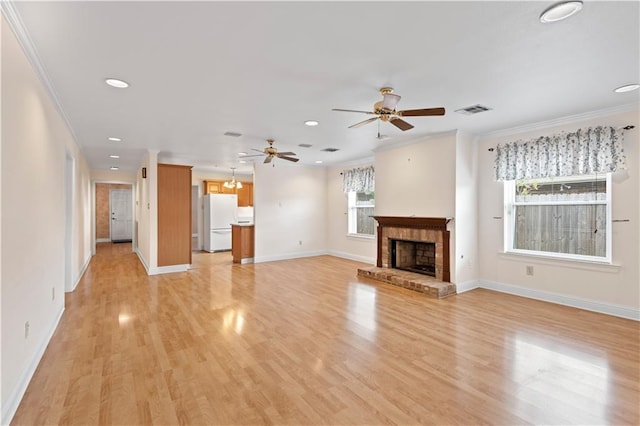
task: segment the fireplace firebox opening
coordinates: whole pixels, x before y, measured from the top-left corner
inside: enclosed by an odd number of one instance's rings
[[[436,246],[435,242],[414,241],[410,241],[395,239],[389,239],[391,254],[391,267],[394,268],[436,277]]]

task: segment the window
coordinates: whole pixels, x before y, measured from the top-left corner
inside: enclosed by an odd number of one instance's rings
[[[375,222],[372,216],[374,215],[374,191],[358,192],[352,191],[347,193],[348,195],[348,234],[374,236]]]
[[[505,252],[511,252],[554,256],[560,258],[611,262],[611,173],[596,175],[586,175],[575,177],[549,178],[515,181],[505,181]]]

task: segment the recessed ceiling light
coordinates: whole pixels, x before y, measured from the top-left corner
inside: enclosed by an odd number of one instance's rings
[[[560,21],[565,19],[579,12],[582,8],[583,2],[574,0],[575,1],[564,1],[553,5],[546,9],[540,16],[540,21],[543,23],[548,23]]]
[[[247,153],[245,152],[239,152],[238,155],[243,156],[247,155]]]
[[[316,164],[320,164],[324,162],[321,160],[316,160],[315,162]]]
[[[119,155],[115,155],[111,154],[113,155],[109,155],[110,158],[115,159],[119,159],[120,157]]]
[[[120,168],[116,166],[112,166],[111,168],[110,166],[110,170],[115,171],[119,169]]]
[[[619,93],[623,93],[632,91],[637,89],[640,88],[640,84],[629,84],[616,88],[614,91],[614,92]]]
[[[243,164],[248,162],[245,160],[239,160],[239,163],[243,163]]]
[[[108,138],[109,141],[113,141],[118,142],[122,140],[121,138],[113,137],[108,137]]]
[[[305,125],[310,126],[316,126],[320,123],[318,121],[312,120],[308,120],[304,122]]]
[[[105,80],[106,84],[116,88],[125,88],[130,87],[128,83],[122,80],[112,78],[108,78],[106,79]]]

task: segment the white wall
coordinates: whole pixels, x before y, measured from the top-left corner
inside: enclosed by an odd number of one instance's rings
[[[640,251],[638,242],[639,228],[639,167],[638,138],[639,111],[632,111],[555,126],[506,136],[485,138],[479,145],[478,202],[479,247],[480,261],[479,278],[491,284],[505,284],[517,286],[531,292],[546,292],[569,297],[570,301],[592,301],[600,304],[627,307],[637,310],[640,306],[640,280],[639,267]],[[534,258],[526,258],[499,254],[503,251],[503,222],[492,217],[503,217],[503,184],[495,181],[493,165],[495,154],[487,151],[498,144],[519,139],[526,139],[559,132],[564,130],[568,131],[583,127],[602,125],[620,127],[628,124],[635,125],[635,129],[625,132],[624,146],[628,161],[628,175],[615,177],[612,186],[612,219],[617,220],[629,220],[629,222],[613,223],[613,263],[620,266],[615,268],[561,261],[538,261]],[[525,265],[534,265],[534,276],[525,276]]]
[[[477,169],[477,137],[458,131],[456,137],[456,162],[455,171],[456,175],[455,206],[455,218],[450,227],[456,232],[452,232],[452,238],[455,238],[455,244],[456,250],[450,254],[455,256],[455,269],[456,283],[461,283],[471,282],[477,279],[477,268],[478,264],[477,251],[478,232],[477,227],[477,205],[478,201],[476,181]]]
[[[148,151],[143,160],[140,168],[141,170],[144,166],[147,170],[146,178],[142,178],[141,174],[137,175],[136,196],[136,218],[138,230],[138,246],[137,253],[145,268],[147,273],[154,274],[157,269],[157,164],[158,151]]]
[[[65,272],[65,216],[71,214],[71,277],[76,281],[90,257],[90,182],[88,166],[48,93],[26,57],[3,15],[2,20],[2,141],[1,192],[2,214],[1,293],[2,297],[1,324],[1,372],[2,425],[9,422],[64,310]],[[73,204],[70,211],[65,211],[64,193],[65,158],[67,154],[74,160],[72,194]],[[29,335],[25,337],[25,322],[29,322]]]
[[[452,133],[422,140],[414,144],[377,152],[375,156],[376,201],[375,214],[382,216],[450,217],[455,217],[456,207],[456,134]],[[448,225],[450,232],[450,255],[451,282],[456,282],[456,241],[455,232],[456,220]]]
[[[254,169],[255,261],[260,262],[321,254],[326,252],[326,214],[327,208],[326,169],[319,167],[307,167],[299,165],[289,165],[276,159],[275,167],[269,164],[255,164]]]
[[[327,247],[330,254],[337,256],[365,262],[374,265],[376,262],[377,250],[377,241],[375,236],[371,238],[348,236],[348,205],[347,196],[343,191],[343,179],[342,172],[356,167],[363,167],[371,165],[373,161],[365,163],[353,165],[332,167],[327,169]]]

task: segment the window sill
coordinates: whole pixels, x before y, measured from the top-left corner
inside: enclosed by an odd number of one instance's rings
[[[350,234],[350,233],[345,236],[350,239],[363,240],[371,240],[375,239],[375,236],[373,235],[359,234]]]
[[[577,259],[566,259],[552,256],[512,252],[498,252],[499,257],[511,261],[525,261],[530,263],[566,267],[600,272],[617,273],[620,271],[621,265],[601,262]]]

